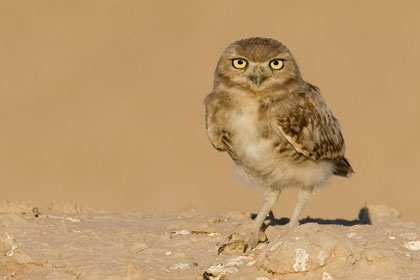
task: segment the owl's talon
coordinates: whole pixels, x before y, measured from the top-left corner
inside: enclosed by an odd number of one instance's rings
[[[218,250],[218,255],[219,255],[223,252],[225,248],[228,244],[223,244],[225,245],[220,246]]]
[[[258,232],[253,232],[242,236],[236,233],[229,236],[229,243],[223,245],[219,247],[218,252],[219,256],[222,252],[228,252],[234,250],[242,250],[243,253],[246,253],[250,251],[256,247],[259,243],[264,243],[268,241],[268,240],[264,232],[260,231]]]

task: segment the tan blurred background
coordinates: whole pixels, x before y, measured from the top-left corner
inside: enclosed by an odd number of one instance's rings
[[[202,1],[28,1],[0,0],[0,181],[1,199],[28,200],[41,204],[54,200],[74,201],[85,206],[114,210],[164,211],[189,206],[204,210],[236,210],[257,212],[262,202],[261,192],[243,189],[234,178],[231,159],[225,154],[218,153],[211,147],[205,135],[203,98],[211,90],[215,65],[222,50],[232,41],[251,36],[265,36],[275,38],[286,44],[295,55],[305,79],[319,86],[325,99],[341,123],[347,146],[347,154],[357,173],[351,180],[335,178],[311,200],[303,215],[326,218],[355,218],[360,207],[367,203],[383,203],[399,209],[405,218],[420,221],[420,76],[420,1],[251,1],[236,0]],[[274,211],[276,216],[290,216],[296,200],[296,191],[290,190],[283,193]]]

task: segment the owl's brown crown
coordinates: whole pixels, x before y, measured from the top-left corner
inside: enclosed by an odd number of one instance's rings
[[[228,47],[235,51],[238,55],[245,56],[252,61],[257,62],[263,62],[268,59],[272,58],[281,53],[290,53],[290,52],[285,45],[278,41],[270,38],[256,37],[239,40],[233,43]]]

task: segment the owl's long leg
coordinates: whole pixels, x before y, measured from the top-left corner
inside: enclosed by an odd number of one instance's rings
[[[289,223],[289,228],[292,228],[299,224],[299,218],[307,202],[310,197],[312,192],[312,188],[310,189],[301,189],[298,194],[298,200],[296,205],[292,216]]]
[[[264,194],[264,203],[256,218],[254,220],[251,225],[246,227],[246,232],[241,234],[242,233],[235,233],[230,236],[230,243],[221,246],[218,251],[219,254],[224,251],[228,251],[236,249],[241,249],[245,252],[249,249],[255,248],[258,243],[267,240],[265,234],[261,231],[261,227],[265,219],[274,205],[277,201],[280,193],[280,189],[268,188],[267,189]]]
[[[253,223],[253,226],[255,230],[260,230],[263,223],[269,213],[274,205],[275,205],[278,199],[280,193],[280,189],[275,189],[270,187],[269,189],[268,187],[264,194],[264,203]]]

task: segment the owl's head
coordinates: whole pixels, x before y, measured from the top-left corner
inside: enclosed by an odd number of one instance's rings
[[[223,82],[245,87],[257,92],[270,88],[281,86],[292,81],[301,80],[301,76],[297,65],[290,51],[281,43],[273,39],[256,37],[234,42],[225,49],[220,58],[215,71],[215,83]]]

